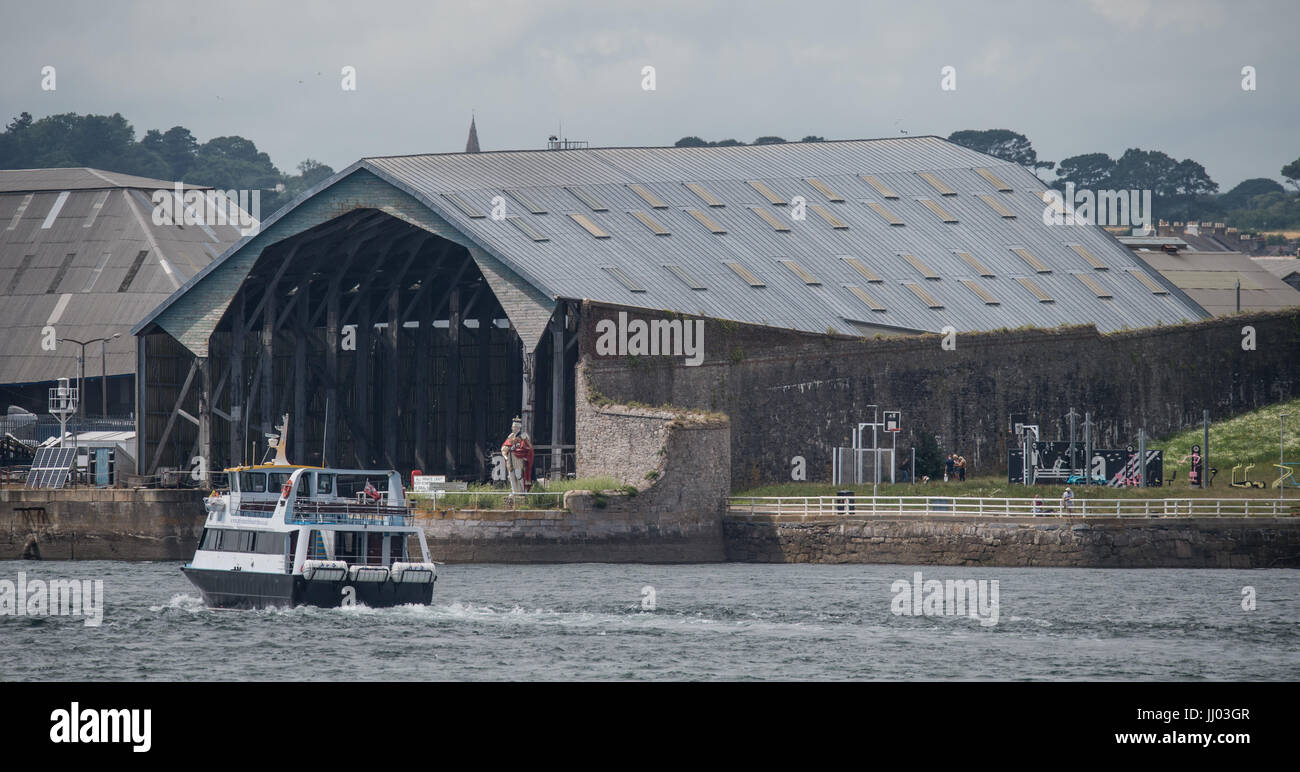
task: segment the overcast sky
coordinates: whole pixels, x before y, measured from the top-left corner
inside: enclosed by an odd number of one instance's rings
[[[309,156],[339,169],[364,156],[463,150],[471,112],[475,111],[483,150],[540,148],[553,132],[599,146],[669,145],[684,135],[751,142],[760,135],[838,139],[950,133],[960,129],[1006,128],[1025,133],[1045,161],[1098,150],[1116,157],[1132,146],[1202,162],[1223,192],[1250,176],[1280,179],[1279,168],[1300,155],[1300,1],[1238,2],[1128,0],[886,3],[827,0],[796,2],[565,2],[370,0],[363,2],[81,2],[0,0],[0,120],[6,123],[19,113],[123,113],[138,133],[183,124],[201,141],[232,133],[251,139],[285,172]],[[56,66],[57,90],[41,91],[41,67]],[[956,67],[956,91],[941,91],[941,67]],[[342,67],[356,67],[356,91],[340,88]],[[1241,70],[1254,66],[1258,90],[1243,91]],[[656,91],[641,89],[645,65],[656,67]]]

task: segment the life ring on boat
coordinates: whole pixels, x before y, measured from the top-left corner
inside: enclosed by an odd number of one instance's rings
[[[292,489],[292,482],[286,481],[282,486],[281,493],[283,498],[288,498]]]

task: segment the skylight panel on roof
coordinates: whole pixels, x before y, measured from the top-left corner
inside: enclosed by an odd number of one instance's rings
[[[535,242],[542,242],[549,241],[549,238],[537,230],[533,225],[522,218],[517,216],[512,216],[506,218],[511,224]]]
[[[830,212],[824,206],[817,204],[812,204],[808,206],[834,229],[841,230],[848,230],[848,225]]]
[[[1004,219],[1015,219],[1016,215],[998,199],[994,195],[981,193],[976,196]]]
[[[778,261],[801,279],[806,284],[812,286],[817,286],[821,284],[820,280],[811,274],[798,263],[795,260],[785,259]]]
[[[942,207],[936,202],[930,199],[922,198],[916,199],[935,214],[945,223],[958,223],[957,218]]]
[[[1041,287],[1031,279],[1023,277],[1017,277],[1015,280],[1027,289],[1042,303],[1050,303],[1054,302],[1053,298],[1046,293]]]
[[[1113,297],[1112,293],[1105,289],[1101,285],[1093,276],[1086,274],[1075,274],[1075,276],[1099,298],[1108,299]]]
[[[1024,248],[1011,248],[1011,250],[1034,270],[1038,273],[1051,273],[1051,269],[1038,258],[1034,255]]]
[[[859,258],[852,256],[841,256],[841,259],[856,271],[870,283],[882,283],[883,279],[873,271]]]
[[[940,309],[944,307],[939,301],[921,286],[912,282],[904,282],[905,286],[932,309]]]
[[[34,197],[35,193],[28,193],[23,199],[14,214],[6,230],[11,231],[15,230],[20,221]]]
[[[815,178],[807,178],[806,181],[824,195],[829,201],[842,203],[846,200],[831,189],[823,182]]]
[[[994,174],[990,169],[984,168],[976,168],[975,171],[996,188],[999,192],[1012,192],[1012,188],[1006,183]]]
[[[59,194],[40,227],[43,229],[50,229],[70,196],[70,191],[64,191]]]
[[[753,212],[779,232],[787,232],[791,230],[789,226],[784,223],[771,213],[765,209],[758,207],[749,207]]]
[[[664,267],[672,273],[679,279],[693,290],[707,290],[706,286],[700,282],[692,275],[679,265],[673,264],[665,264]]]
[[[567,186],[564,188],[577,198],[594,212],[601,212],[608,211],[608,207],[595,197],[579,187],[573,186]]]
[[[725,264],[752,287],[761,288],[767,286],[759,278],[744,266],[738,262],[728,260]]]
[[[725,204],[699,183],[689,182],[691,183],[684,183],[687,188],[710,207],[720,208],[725,206]]]
[[[585,215],[571,212],[568,216],[595,237],[601,239],[610,237],[611,236],[598,226],[589,218]]]
[[[1131,269],[1128,271],[1147,287],[1153,294],[1160,295],[1167,295],[1168,291],[1150,276],[1138,269]]]
[[[903,226],[904,222],[900,219],[882,204],[878,202],[867,202],[868,206],[887,221],[892,226]]]
[[[885,312],[886,308],[873,298],[866,290],[854,285],[846,285],[846,288],[856,297],[874,312]]]
[[[917,175],[928,183],[943,196],[955,196],[956,192],[947,185],[934,174],[931,172],[917,172]]]
[[[880,195],[886,199],[899,199],[898,193],[896,193],[873,175],[865,174],[859,176],[862,180],[872,186]]]
[[[939,280],[940,276],[921,260],[910,253],[901,253],[901,256],[928,280]]]
[[[968,279],[960,279],[959,282],[966,287],[987,305],[1000,305],[999,301],[975,281]]]
[[[725,234],[727,231],[720,225],[703,211],[695,209],[689,209],[686,211],[701,224],[715,234]]]
[[[105,190],[99,193],[92,204],[91,209],[82,225],[83,229],[92,227],[103,207],[111,191]]]
[[[630,184],[627,186],[653,208],[658,209],[663,209],[669,206],[656,196],[648,189],[644,186],[639,184]]]
[[[478,219],[485,218],[487,215],[477,208],[467,200],[460,193],[445,193],[441,196],[451,203],[464,214],[473,219]]]
[[[622,269],[616,266],[611,266],[607,265],[602,268],[609,273],[630,291],[637,293],[646,292],[645,288],[634,280]]]
[[[779,196],[768,186],[763,182],[754,180],[747,183],[767,200],[774,205],[785,205],[788,203]]]
[[[505,192],[521,204],[531,213],[537,215],[543,215],[548,213],[546,209],[538,204],[529,196],[521,190],[515,189],[505,190]]]
[[[958,251],[954,253],[968,264],[981,276],[990,278],[995,275],[989,268],[971,254],[967,252]]]
[[[630,214],[649,230],[657,236],[667,236],[671,233],[647,213],[640,211],[631,211]]]
[[[1102,271],[1108,270],[1107,266],[1084,246],[1077,244],[1070,244],[1069,246],[1095,269]]]

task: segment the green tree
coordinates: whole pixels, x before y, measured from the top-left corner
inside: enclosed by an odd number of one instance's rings
[[[704,147],[709,146],[709,143],[697,136],[687,136],[678,140],[674,145],[676,147]]]
[[[267,153],[258,151],[254,142],[238,136],[216,137],[198,147],[193,164],[189,170],[189,182],[221,189],[274,189],[282,180],[282,175],[271,162]]]
[[[1281,173],[1288,183],[1295,187],[1300,191],[1300,157],[1281,168]]]
[[[778,136],[763,136],[756,139],[754,143],[756,145],[775,144],[786,143],[785,139]]]
[[[932,479],[942,479],[944,464],[943,455],[933,434],[923,430],[916,446],[916,479],[920,480],[920,476],[927,475]]]
[[[825,138],[821,136],[809,135],[804,137],[799,141],[804,142],[824,142]]]
[[[1050,170],[1056,165],[1052,162],[1039,161],[1031,143],[1025,135],[1005,129],[991,130],[963,130],[955,132],[948,137],[949,141],[967,148],[1036,170],[1041,169]]]
[[[1070,157],[1062,160],[1056,168],[1057,179],[1054,183],[1054,188],[1063,189],[1066,183],[1073,183],[1077,189],[1094,189],[1107,187],[1115,166],[1115,161],[1104,153],[1090,153]]]
[[[1267,178],[1252,178],[1242,182],[1229,191],[1219,196],[1218,201],[1221,208],[1226,211],[1249,208],[1252,198],[1270,193],[1285,193],[1285,188],[1273,179]]]

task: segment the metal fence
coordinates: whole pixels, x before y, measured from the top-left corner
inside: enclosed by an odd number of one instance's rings
[[[1078,498],[1067,511],[1059,500],[1041,501],[1030,498],[928,497],[877,497],[854,496],[788,497],[733,497],[729,499],[728,515],[733,518],[760,517],[800,520],[853,517],[902,516],[1027,517],[1135,518],[1240,517],[1300,517],[1300,500],[1275,499],[1151,498],[1106,499]]]
[[[0,438],[8,435],[29,446],[33,447],[48,439],[59,436],[60,425],[57,419],[48,415],[13,417],[0,416]],[[135,431],[135,420],[130,417],[73,417],[68,418],[67,429],[68,433],[77,433],[95,431]]]

